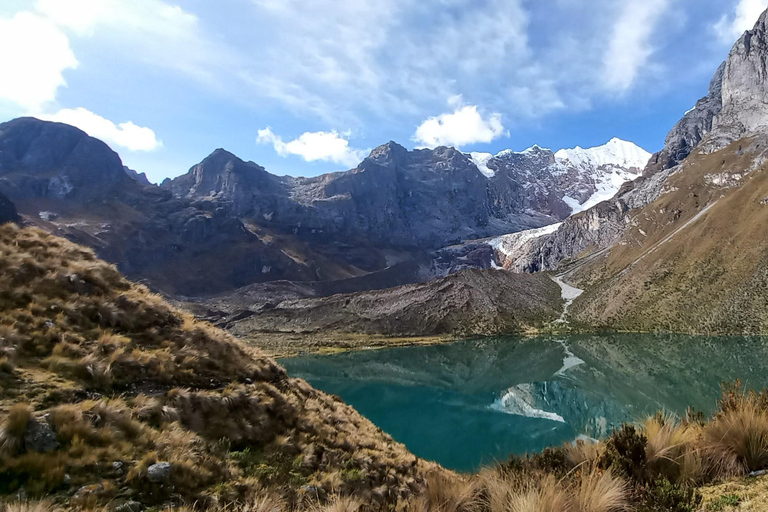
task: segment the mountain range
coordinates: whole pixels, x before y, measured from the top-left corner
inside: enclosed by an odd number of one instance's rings
[[[23,117],[0,125],[0,195],[0,216],[7,221],[17,218],[89,246],[129,276],[195,309],[202,316],[232,326],[246,319],[252,329],[371,331],[370,325],[390,325],[440,294],[446,285],[460,288],[473,279],[487,283],[470,291],[482,312],[457,302],[444,310],[447,317],[455,313],[483,318],[498,314],[490,287],[508,286],[512,305],[524,300],[526,288],[464,274],[395,295],[404,297],[390,319],[381,322],[373,304],[393,294],[376,290],[431,281],[470,269],[502,269],[528,273],[556,271],[587,291],[572,306],[573,321],[585,326],[725,332],[764,332],[763,324],[725,321],[730,307],[756,308],[762,293],[748,300],[763,268],[760,242],[733,255],[728,248],[739,247],[744,233],[760,238],[746,224],[759,223],[768,194],[760,189],[768,128],[766,15],[735,44],[726,62],[716,70],[707,94],[672,128],[661,151],[652,156],[632,143],[613,138],[605,146],[554,151],[535,146],[521,152],[466,153],[447,147],[410,151],[392,141],[377,147],[355,169],[308,178],[275,175],[220,148],[182,175],[154,186],[141,173],[124,167],[118,155],[105,144],[70,126]],[[412,326],[375,328],[384,333],[472,332],[463,321]],[[697,306],[678,316],[672,304],[656,310],[677,295],[698,298]],[[537,281],[541,306],[552,309],[551,289]],[[705,307],[701,296],[714,285],[721,301]],[[689,246],[677,247],[683,242],[707,248],[694,263]],[[687,239],[713,222],[706,240]],[[302,324],[319,307],[321,323]],[[676,247],[682,252],[659,260],[666,250]],[[322,299],[339,293],[369,295]],[[710,281],[695,288],[690,282],[704,277]],[[353,303],[359,305],[353,312],[337,313]],[[361,327],[360,318],[368,319],[370,327]],[[535,318],[549,318],[551,310]]]
[[[470,240],[499,235],[555,223],[639,174],[648,154],[633,144],[615,139],[601,148],[552,151],[536,147],[517,153],[508,150],[490,158],[467,155],[450,147],[409,151],[392,141],[377,148],[353,170],[308,178],[277,176],[220,148],[185,173],[158,186],[148,183],[146,176],[123,166],[118,155],[107,146],[74,127],[24,117],[0,125],[0,192],[10,199],[26,221],[88,245],[131,277],[146,280],[155,288],[173,297],[218,294],[253,284],[280,281],[311,283],[323,294],[380,288],[425,280],[435,276],[433,251]],[[227,266],[216,265],[226,255]]]

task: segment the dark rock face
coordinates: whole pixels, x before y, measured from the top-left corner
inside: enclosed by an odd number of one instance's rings
[[[718,69],[710,84],[708,94],[697,102],[694,109],[686,113],[683,117],[667,135],[664,148],[659,152],[653,155],[643,174],[649,175],[661,170],[670,168],[681,163],[712,129],[714,120],[722,107],[722,89],[724,72],[726,68],[726,61]]]
[[[33,118],[20,118],[0,125],[0,191],[13,199],[43,197],[84,199],[103,194],[132,182],[125,173],[119,157],[104,143],[71,126],[57,123],[42,122]]]
[[[138,183],[142,185],[149,186],[154,186],[149,180],[145,172],[140,173],[134,170],[124,166],[124,170],[129,177]]]
[[[0,193],[0,225],[9,222],[14,222],[18,220],[18,215],[15,207],[11,201],[6,197]]]
[[[235,215],[253,218],[262,225],[293,234],[310,241],[367,239],[370,243],[405,247],[435,248],[455,241],[533,227],[553,222],[557,217],[547,210],[538,215],[526,214],[522,186],[518,183],[502,187],[490,185],[468,156],[452,148],[409,151],[393,142],[377,147],[355,170],[309,178],[276,177],[252,162],[244,162],[225,150],[217,150],[185,175],[165,182],[162,187],[180,198],[221,204]]]
[[[745,32],[733,47],[725,64],[722,82],[722,108],[713,121],[713,130],[717,136],[709,150],[721,149],[730,143],[750,134],[768,131],[768,11],[764,11],[752,30]]]
[[[127,174],[118,155],[103,143],[68,125],[23,118],[0,125],[0,191],[11,201],[1,201],[6,218],[12,218],[12,205],[30,222],[46,222],[43,227],[55,229],[73,240],[93,247],[102,258],[117,264],[122,271],[136,279],[147,279],[156,287],[172,294],[214,293],[260,281],[284,278],[304,280],[317,278],[311,264],[303,265],[285,254],[280,246],[263,242],[236,217],[220,206],[177,199],[168,191],[138,183]]]

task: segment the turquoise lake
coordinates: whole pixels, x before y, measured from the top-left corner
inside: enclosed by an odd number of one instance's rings
[[[618,335],[559,336],[530,338],[505,337],[468,340],[450,344],[360,351],[326,356],[305,356],[280,360],[293,376],[304,378],[320,390],[340,396],[417,455],[460,471],[471,471],[485,464],[572,441],[581,436],[601,438],[622,422],[633,422],[659,410],[682,414],[689,406],[710,414],[715,409],[722,382],[740,379],[746,387],[768,388],[768,339],[753,337],[696,337],[676,335]]]

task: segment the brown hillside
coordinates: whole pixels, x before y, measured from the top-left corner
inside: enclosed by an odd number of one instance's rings
[[[573,278],[588,290],[574,305],[572,312],[577,320],[586,324],[631,330],[665,330],[710,334],[723,333],[768,334],[768,182],[765,161],[766,141],[761,139],[739,141],[713,154],[693,153],[666,185],[668,192],[633,216],[632,227],[606,257],[588,263],[573,273]]]
[[[557,319],[562,311],[561,289],[545,274],[522,274],[493,270],[468,270],[426,283],[406,285],[390,289],[309,299],[285,300],[276,306],[262,309],[229,327],[237,336],[257,336],[261,333],[301,334],[360,333],[372,335],[414,337],[450,335],[457,336],[511,334],[536,330]]]
[[[168,503],[224,504],[270,491],[292,501],[323,499],[334,493],[354,494],[372,502],[395,504],[416,489],[426,465],[347,405],[310,387],[305,381],[290,378],[283,369],[260,352],[168,305],[162,298],[124,279],[114,267],[97,259],[91,251],[36,229],[0,226],[0,453],[0,495],[53,496],[72,505],[95,506],[111,502],[110,508],[134,500],[146,505]]]

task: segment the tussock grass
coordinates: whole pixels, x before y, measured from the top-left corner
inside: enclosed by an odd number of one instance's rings
[[[221,331],[174,308],[142,286],[125,281],[115,268],[98,260],[91,251],[36,230],[4,226],[0,228],[0,383],[0,495],[13,495],[23,489],[30,498],[54,497],[56,501],[11,502],[2,506],[10,512],[54,512],[57,507],[96,510],[138,499],[145,507],[241,512],[286,512],[296,510],[335,512],[411,511],[416,512],[610,512],[626,510],[631,503],[647,510],[692,510],[697,504],[696,485],[768,466],[768,399],[765,394],[743,393],[738,385],[725,390],[719,412],[708,422],[657,415],[635,427],[625,426],[601,444],[581,441],[469,475],[457,475],[420,460],[340,400],[317,391],[301,379],[292,379],[270,358]],[[33,416],[55,435],[59,448],[43,453],[25,449],[25,434]],[[160,462],[171,463],[171,475],[161,482],[149,479],[151,466]]]
[[[101,507],[113,500],[138,499],[146,505],[193,504],[195,509],[210,507],[267,510],[291,508],[314,499],[324,504],[340,493],[393,506],[417,489],[427,464],[419,460],[347,405],[286,374],[271,358],[169,304],[148,289],[125,280],[115,267],[99,260],[92,251],[38,230],[0,226],[0,385],[0,494],[24,490],[30,498],[85,489],[69,506]],[[36,417],[45,414],[60,447],[47,453],[28,452],[24,446],[25,429],[33,411]],[[149,481],[149,467],[158,462],[171,462],[172,472],[166,484]],[[245,458],[235,456],[246,451],[253,455]]]

